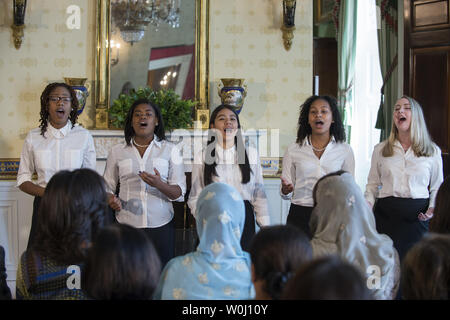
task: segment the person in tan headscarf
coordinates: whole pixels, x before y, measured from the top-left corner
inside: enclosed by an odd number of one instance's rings
[[[325,176],[317,181],[313,191],[314,205],[310,223],[311,232],[313,236],[311,242],[314,257],[335,254],[354,265],[367,277],[366,284],[375,299],[394,299],[399,286],[400,268],[398,254],[393,245],[393,241],[388,236],[378,233],[375,226],[375,219],[360,189],[349,172],[339,171]]]

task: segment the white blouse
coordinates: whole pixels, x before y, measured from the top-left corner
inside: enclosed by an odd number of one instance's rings
[[[238,164],[238,154],[236,151],[236,146],[228,149],[223,149],[220,145],[216,144],[217,163],[216,168],[217,176],[212,176],[212,181],[225,183],[234,187],[238,190],[244,200],[248,200],[253,205],[256,221],[259,226],[265,226],[270,224],[270,218],[268,210],[267,196],[265,192],[262,171],[260,161],[257,150],[251,147],[247,148],[247,153],[251,170],[250,181],[244,185],[242,182],[242,176],[240,168]],[[211,147],[205,147],[202,151],[196,154],[194,158],[194,163],[192,167],[192,184],[188,204],[192,214],[196,217],[196,207],[197,199],[204,187],[204,173],[205,153],[210,151]]]
[[[313,190],[314,186],[319,179],[325,175],[336,171],[343,170],[350,172],[354,177],[355,163],[352,147],[346,143],[337,143],[333,137],[326,147],[320,159],[316,156],[308,139],[304,139],[301,144],[295,142],[290,145],[286,151],[282,163],[282,177],[294,185],[294,191],[286,195],[281,192],[281,184],[280,189],[281,197],[286,200],[291,200],[291,203],[301,206],[313,207]]]
[[[17,187],[27,181],[32,181],[32,176],[35,171],[37,174],[37,185],[45,188],[52,176],[57,172],[61,170],[73,170],[81,168],[88,168],[96,171],[96,155],[93,138],[89,131],[77,124],[72,129],[72,123],[69,121],[62,129],[56,129],[49,123],[46,131],[42,137],[40,128],[36,128],[30,131],[25,139],[21,155],[19,168],[17,176]]]
[[[374,147],[365,195],[366,200],[373,205],[376,198],[395,197],[419,199],[417,198],[430,199],[429,207],[434,207],[436,194],[443,180],[443,167],[441,155],[441,150],[435,145],[436,151],[434,155],[429,157],[417,157],[411,147],[405,152],[399,141],[395,141],[393,156],[389,157],[383,157],[382,152],[385,142],[381,142]]]
[[[140,228],[154,228],[162,226],[170,222],[174,216],[173,207],[171,201],[183,202],[186,189],[186,182],[183,162],[178,147],[167,141],[154,139],[146,150],[142,158],[137,148],[131,145],[129,146],[124,142],[113,147],[109,153],[104,174],[104,178],[107,186],[107,192],[115,194],[117,184],[120,182],[120,187],[119,196],[122,206],[122,210],[116,214],[116,218],[119,222],[131,225]],[[145,171],[151,174],[155,174],[154,167],[158,170],[162,180],[170,185],[178,185],[181,189],[182,193],[178,199],[170,199],[156,188],[145,183],[138,175],[139,171]]]

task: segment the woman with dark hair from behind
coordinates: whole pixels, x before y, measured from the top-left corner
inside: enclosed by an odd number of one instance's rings
[[[311,238],[309,222],[313,208],[312,190],[318,179],[326,174],[339,170],[345,170],[354,175],[355,162],[352,148],[345,142],[345,130],[335,98],[327,95],[319,96],[313,95],[306,100],[300,108],[300,114],[298,120],[297,140],[288,147],[283,158],[283,168],[281,178],[281,187],[280,192],[283,199],[292,201],[286,223],[293,225],[302,230]]]
[[[7,279],[5,264],[5,253],[4,249],[1,245],[0,248],[0,300],[10,300],[11,298],[11,292],[7,284],[6,277]]]
[[[107,210],[107,197],[103,179],[95,171],[88,169],[78,169],[74,171],[60,171],[53,176],[46,187],[39,211],[36,233],[36,241],[22,254],[17,271],[16,299],[86,299],[85,295],[80,288],[81,270],[86,257],[86,251],[101,228],[105,225]]]
[[[108,155],[104,175],[109,195],[109,206],[116,211],[116,218],[119,223],[124,223],[138,228],[142,228],[152,240],[164,266],[175,254],[175,234],[173,201],[183,202],[186,188],[186,182],[183,162],[180,152],[176,146],[166,140],[163,119],[159,108],[146,99],[142,99],[134,102],[127,115],[124,131],[125,142],[113,146]],[[118,196],[116,194],[116,188],[120,184]]]
[[[434,212],[429,224],[429,231],[435,233],[450,234],[450,177],[446,177],[444,181],[440,186],[436,196]]]
[[[219,105],[212,113],[210,119],[210,126],[207,145],[201,151],[194,155],[194,163],[192,167],[192,186],[189,197],[188,204],[193,216],[196,217],[197,212],[197,200],[202,190],[208,185],[214,182],[226,183],[237,189],[244,200],[246,216],[244,229],[241,239],[241,245],[244,251],[248,251],[251,239],[255,234],[255,220],[260,227],[270,225],[270,219],[268,208],[267,197],[265,192],[261,165],[257,150],[251,146],[245,147],[239,117],[231,105]]]
[[[252,241],[249,252],[251,257],[252,265],[252,279],[255,289],[255,300],[262,300],[271,299],[275,300],[279,299],[286,283],[294,274],[297,269],[304,263],[312,259],[312,249],[307,236],[300,230],[293,226],[287,225],[276,225],[262,228],[255,236]]]
[[[402,263],[401,284],[402,298],[406,300],[449,300],[450,296],[450,234],[436,234],[430,233],[425,236],[408,251]]]
[[[285,291],[283,293],[282,299],[287,300],[372,300],[370,292],[366,286],[366,282],[363,276],[357,268],[335,255],[331,255],[315,259],[301,266],[294,277],[287,283]]]
[[[82,275],[82,288],[87,294],[89,298],[100,300],[147,300],[151,299],[159,278],[161,270],[161,262],[150,238],[141,230],[125,224],[115,224],[103,229],[96,238],[93,245],[89,251],[84,271]]]

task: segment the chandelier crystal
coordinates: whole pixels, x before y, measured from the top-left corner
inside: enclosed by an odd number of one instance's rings
[[[157,31],[160,24],[162,23],[166,23],[174,28],[178,28],[180,25],[179,19],[180,13],[180,0],[117,0],[111,2],[111,11],[113,22],[119,29],[122,37],[124,41],[132,44],[141,40],[144,36],[148,24],[153,25]]]

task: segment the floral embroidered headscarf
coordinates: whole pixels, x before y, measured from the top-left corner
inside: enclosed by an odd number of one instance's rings
[[[254,294],[250,270],[250,259],[249,254],[241,249],[240,242],[241,235],[243,231],[245,219],[245,208],[243,200],[238,191],[233,187],[223,183],[212,183],[205,187],[200,194],[197,204],[196,224],[200,242],[196,251],[173,259],[167,265],[163,271],[160,281],[154,297],[156,299],[239,299],[251,299]]]

